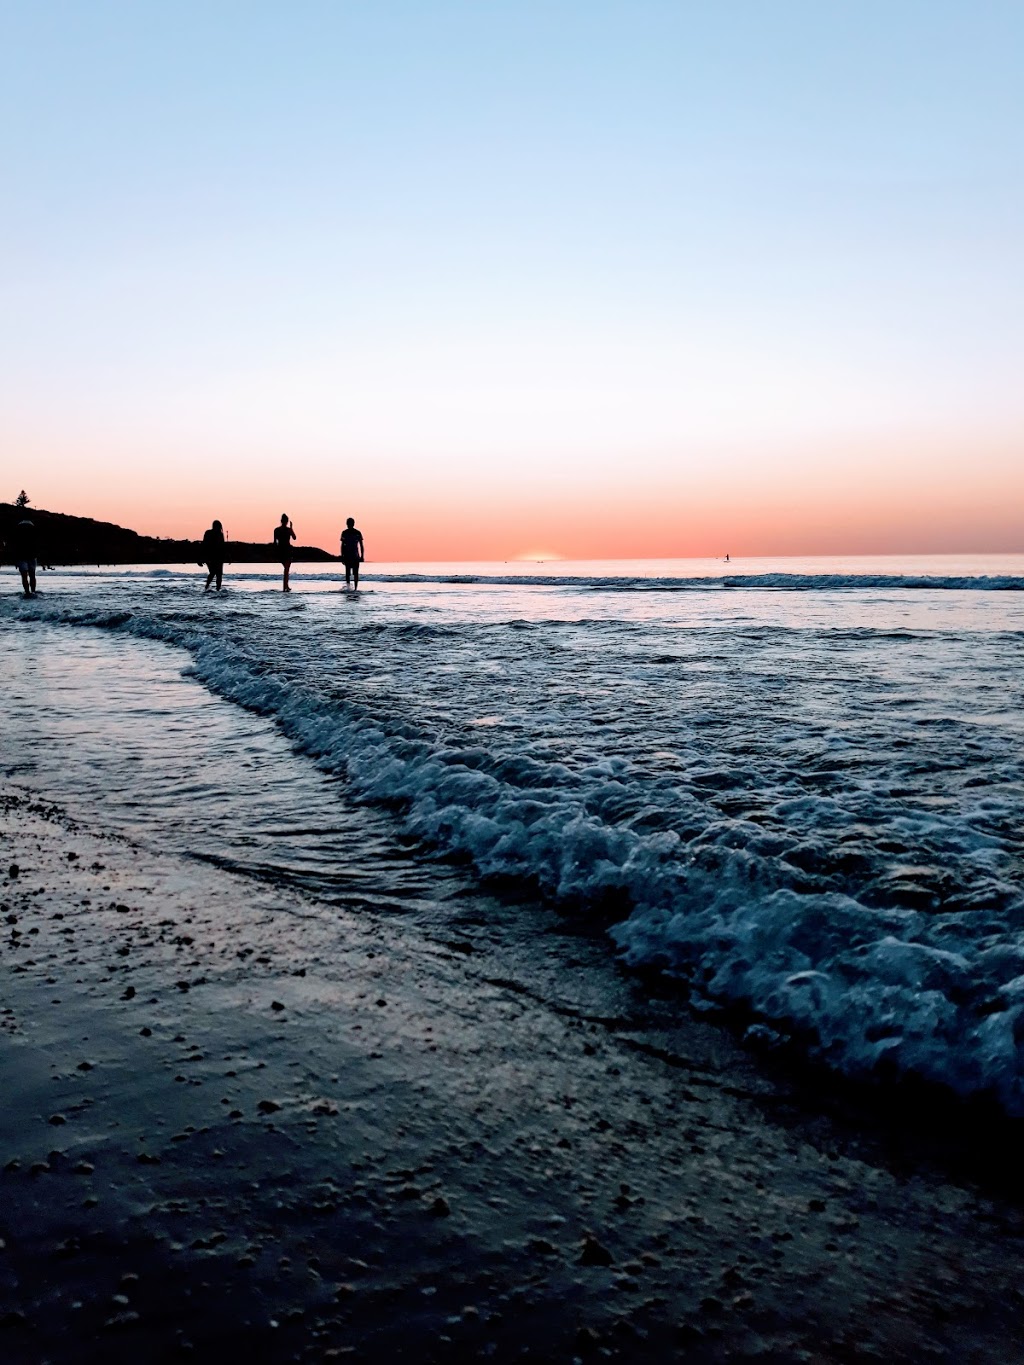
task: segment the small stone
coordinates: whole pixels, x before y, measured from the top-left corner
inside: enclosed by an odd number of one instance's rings
[[[257,1103],[257,1108],[260,1113],[269,1114],[279,1111],[281,1107],[278,1103],[268,1099],[263,1099]]]
[[[84,1072],[94,1069],[94,1064],[88,1061],[82,1061],[77,1065],[77,1069]]]
[[[147,1165],[153,1165],[160,1164],[160,1157],[154,1154],[143,1152],[137,1154],[136,1160],[138,1164]]]
[[[808,1211],[817,1213],[824,1212],[826,1208],[826,1202],[820,1199],[814,1198],[809,1200],[808,1205]]]
[[[117,1330],[132,1326],[140,1321],[140,1314],[133,1310],[127,1310],[115,1314],[104,1322],[103,1326],[105,1330]]]
[[[132,986],[128,986],[121,995],[121,999],[127,1001],[135,998],[137,989]]]
[[[64,1125],[67,1121],[66,1117],[62,1114],[57,1113],[50,1116],[48,1120],[49,1125],[60,1126]]]
[[[615,1261],[609,1250],[605,1247],[593,1236],[588,1234],[585,1238],[579,1259],[577,1264],[589,1266],[610,1266]]]
[[[271,1002],[270,1008],[275,1011],[278,1012],[282,1011],[286,1008],[284,1004],[276,1000]]]
[[[17,878],[20,873],[20,869],[17,863],[12,863],[9,867],[8,872],[9,878]]]
[[[595,1352],[600,1342],[600,1335],[593,1327],[585,1326],[579,1329],[576,1335],[576,1343],[578,1348],[585,1353]]]
[[[147,1026],[143,1026],[139,1031],[139,1035],[147,1038],[152,1036],[152,1029]]]
[[[449,1205],[443,1196],[437,1196],[430,1205],[428,1211],[431,1216],[438,1217],[445,1217],[449,1216],[451,1210]]]

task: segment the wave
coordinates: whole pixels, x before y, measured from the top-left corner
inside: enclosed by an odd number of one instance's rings
[[[727,576],[721,580],[723,588],[777,589],[797,591],[868,589],[990,591],[1024,591],[1024,577],[1005,575],[949,576],[925,575],[849,574],[820,574],[808,575],[784,573]]]
[[[188,649],[192,673],[219,696],[273,720],[297,750],[345,781],[353,799],[392,806],[410,836],[466,857],[482,876],[516,877],[556,900],[614,913],[611,937],[631,965],[653,965],[687,982],[695,1001],[741,1004],[777,1034],[795,1034],[835,1068],[861,1075],[883,1068],[919,1075],[966,1095],[990,1091],[1013,1115],[1024,1113],[1024,900],[1018,891],[984,906],[982,930],[973,912],[935,914],[894,901],[880,907],[859,897],[854,881],[840,882],[841,863],[816,881],[801,870],[793,840],[752,821],[726,819],[695,789],[656,787],[623,758],[607,757],[574,769],[547,749],[491,750],[321,692],[277,671],[259,652],[259,644],[211,636],[209,623],[122,612],[77,610],[40,604],[37,620],[114,629]],[[992,858],[995,840],[937,813],[920,817],[951,859]],[[829,857],[827,837],[844,816],[829,797],[801,797],[803,826],[817,832],[820,859]],[[878,807],[875,836],[908,824],[905,809]]]
[[[988,591],[1024,592],[1024,577],[1012,575],[935,575],[798,573],[734,574],[718,576],[638,576],[546,574],[468,574],[392,573],[376,572],[372,568],[362,571],[361,580],[364,584],[543,587],[604,592],[678,592],[734,590],[821,591],[881,590]],[[178,580],[196,578],[196,571],[189,568],[146,568],[118,569],[119,578]],[[254,567],[230,566],[229,580],[276,582],[281,578],[279,565],[260,572]],[[306,572],[301,564],[294,567],[297,582],[337,582],[344,579],[344,568]],[[92,570],[61,569],[63,577],[97,578],[101,576]]]
[[[1024,577],[1007,575],[946,576],[936,575],[854,574],[808,574],[782,573],[714,576],[670,577],[586,576],[527,574],[511,575],[467,575],[377,574],[370,571],[363,574],[363,579],[389,583],[555,587],[602,591],[655,592],[716,591],[727,589],[767,589],[797,591],[820,591],[881,589],[910,590],[1024,591]]]

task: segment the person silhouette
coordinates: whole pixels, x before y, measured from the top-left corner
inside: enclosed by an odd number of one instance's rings
[[[345,528],[340,537],[341,558],[345,568],[347,588],[354,579],[353,591],[358,590],[359,568],[365,557],[364,541],[361,532],[355,528],[354,518],[348,517]]]
[[[36,591],[37,545],[37,537],[35,525],[30,519],[26,518],[15,525],[10,543],[12,558],[20,573],[24,595],[28,597],[35,595]]]
[[[283,569],[283,580],[282,589],[285,593],[290,591],[289,578],[291,563],[291,541],[297,539],[296,534],[287,515],[282,513],[280,523],[275,529],[273,535],[274,544]]]
[[[205,532],[202,543],[202,550],[208,572],[204,592],[209,592],[215,579],[217,591],[221,591],[225,551],[225,539],[221,521],[214,520],[210,529]]]

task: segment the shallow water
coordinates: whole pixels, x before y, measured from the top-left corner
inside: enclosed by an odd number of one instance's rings
[[[458,894],[436,851],[461,853],[480,876],[503,875],[614,922],[611,936],[630,962],[658,963],[689,980],[696,1000],[741,1001],[761,1017],[763,1031],[799,1031],[832,1065],[857,1072],[890,1065],[969,1091],[992,1088],[1013,1112],[1024,1112],[1024,968],[1022,680],[1024,557],[983,560],[805,561],[729,564],[647,564],[640,579],[625,566],[375,566],[358,598],[345,597],[331,571],[297,568],[290,597],[277,592],[274,571],[245,566],[222,597],[198,595],[195,569],[46,575],[44,596],[0,601],[0,629],[21,700],[9,711],[2,766],[10,778],[64,791],[109,825],[316,891],[398,908]],[[168,681],[167,645],[190,676]]]

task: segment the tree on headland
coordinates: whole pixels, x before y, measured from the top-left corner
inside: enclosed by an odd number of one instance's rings
[[[15,501],[15,506],[19,508],[24,508],[29,505],[30,499],[23,488]]]

